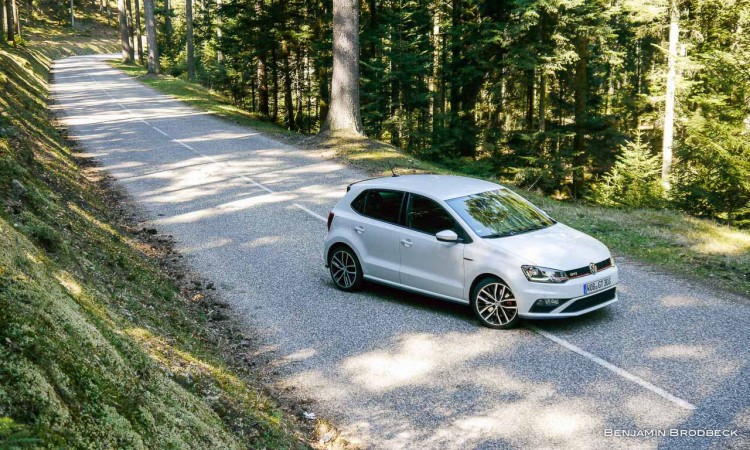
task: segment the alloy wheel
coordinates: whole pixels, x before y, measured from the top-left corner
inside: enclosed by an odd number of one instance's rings
[[[517,302],[511,290],[505,284],[496,281],[484,285],[477,293],[475,303],[476,313],[485,324],[492,327],[504,327],[513,323],[517,316]]]
[[[330,264],[332,277],[334,281],[340,288],[347,289],[351,289],[357,281],[358,274],[357,271],[357,264],[353,256],[347,250],[338,250],[332,255]]]

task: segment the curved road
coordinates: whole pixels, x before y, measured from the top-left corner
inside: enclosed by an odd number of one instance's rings
[[[541,322],[512,331],[499,332],[479,327],[467,308],[377,286],[352,296],[334,289],[320,260],[326,213],[344,193],[346,184],[366,176],[320,155],[292,148],[244,127],[222,121],[158,93],[106,65],[106,55],[67,58],[55,64],[53,93],[57,111],[75,139],[145,208],[158,230],[173,235],[192,266],[216,282],[236,313],[265,334],[283,383],[315,401],[313,411],[332,420],[349,439],[366,447],[389,449],[412,448],[745,448],[750,447],[750,330],[750,299],[712,290],[710,283],[695,284],[620,257],[620,303],[576,320]],[[732,436],[704,437],[705,429]]]

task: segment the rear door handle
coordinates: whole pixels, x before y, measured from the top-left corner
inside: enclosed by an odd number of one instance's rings
[[[363,234],[365,232],[365,228],[362,226],[358,226],[353,229],[359,234]]]
[[[409,239],[402,239],[401,242],[403,246],[408,248],[412,246],[413,244],[413,242]]]

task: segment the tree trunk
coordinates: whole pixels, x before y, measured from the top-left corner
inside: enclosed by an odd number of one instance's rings
[[[443,93],[440,70],[441,66],[442,45],[440,32],[441,6],[440,0],[435,0],[434,3],[432,43],[433,47],[433,68],[430,84],[430,90],[431,94],[430,101],[430,111],[432,122],[432,130],[434,134],[436,130],[442,129],[443,106],[444,100],[441,94]]]
[[[223,59],[223,54],[221,49],[222,31],[221,26],[222,28],[222,18],[221,14],[222,0],[216,0],[217,10],[217,26],[216,30],[217,40],[217,62],[221,62]]]
[[[318,113],[317,115],[321,130],[327,118],[330,101],[330,93],[328,79],[328,69],[324,65],[319,63],[317,78],[318,76]]]
[[[156,22],[154,10],[155,9],[154,0],[144,0],[144,8],[147,39],[148,59],[148,73],[153,74],[160,74],[160,65],[156,31]]]
[[[526,116],[525,114],[526,129],[530,131],[533,130],[534,101],[535,74],[534,68],[526,70]]]
[[[457,66],[460,62],[461,58],[461,37],[455,33],[451,33],[450,53],[451,61],[450,72],[446,77],[450,82],[450,89],[448,102],[450,107],[450,121],[452,126],[455,122],[459,114],[460,106],[460,97],[459,78],[456,73]],[[451,26],[452,30],[457,30],[461,24],[461,0],[452,0],[452,7]]]
[[[269,117],[269,104],[268,89],[267,70],[265,60],[266,60],[265,55],[261,55],[258,59],[257,75],[258,83],[258,94],[259,112],[264,116]]]
[[[294,110],[292,90],[292,73],[289,60],[289,51],[287,41],[282,41],[282,45],[281,49],[282,53],[284,78],[284,87],[285,117],[285,124],[288,130],[292,130],[295,128],[294,115]]]
[[[397,147],[401,147],[401,134],[402,118],[400,114],[403,96],[400,77],[396,76],[391,76],[388,114],[391,119],[395,119],[389,127],[391,145]],[[401,34],[399,28],[400,24],[397,20],[389,25],[391,45],[396,48],[401,48]],[[400,58],[391,56],[389,58],[389,70],[390,74],[399,73]]]
[[[6,18],[5,13],[5,3],[1,1],[0,2],[0,43],[5,37]]]
[[[5,8],[6,24],[7,40],[10,42],[15,42],[14,16],[13,11],[13,5],[12,0],[5,0]]]
[[[678,12],[676,1],[672,0],[670,3],[670,21],[669,42],[668,69],[666,87],[663,137],[662,160],[662,169],[661,173],[662,183],[665,189],[670,189],[670,184],[669,178],[671,170],[673,155],[674,110],[676,82],[676,70],[677,48],[679,36],[679,10]]]
[[[20,15],[18,9],[16,0],[12,0],[14,22],[15,29],[15,33],[18,38],[21,38],[21,22]]]
[[[574,105],[575,133],[573,143],[573,195],[577,198],[582,197],[585,180],[585,174],[586,154],[585,149],[586,115],[586,110],[588,83],[587,74],[588,52],[588,38],[582,35],[577,37],[575,45],[578,58],[575,67],[574,90]]]
[[[75,26],[75,17],[74,0],[70,0],[70,9],[71,27],[74,28]]]
[[[132,52],[132,48],[130,44],[126,5],[126,0],[118,0],[118,8],[119,26],[122,56],[122,60],[125,64],[134,62],[131,56]]]
[[[173,47],[172,39],[173,33],[172,21],[171,12],[170,0],[164,0],[164,7],[163,12],[165,20],[165,45],[167,53],[171,55],[171,50]]]
[[[546,124],[545,124],[546,94],[546,75],[543,70],[540,70],[539,98],[539,129],[538,127],[539,132],[544,132]]]
[[[360,114],[359,89],[359,0],[333,0],[333,71],[331,97],[331,103],[326,120],[322,128],[321,132],[340,132],[362,135],[363,131]]]
[[[272,62],[271,66],[272,74],[272,85],[273,107],[271,115],[272,120],[274,123],[278,121],[279,105],[279,87],[278,68],[278,64],[277,51],[275,46],[271,49]]]
[[[193,29],[193,0],[186,0],[185,8],[186,22],[187,59],[188,80],[195,80],[194,42]]]
[[[136,47],[137,53],[137,59],[142,66],[144,62],[143,48],[141,30],[141,13],[140,0],[135,0],[135,17],[136,37],[137,43]]]
[[[129,57],[131,62],[135,62],[134,31],[133,17],[132,4],[132,0],[126,0],[126,5],[125,3],[127,14],[127,20],[130,45],[129,48]]]

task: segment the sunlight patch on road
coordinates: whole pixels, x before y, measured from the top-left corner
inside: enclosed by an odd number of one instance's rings
[[[677,296],[673,295],[662,297],[660,301],[662,305],[669,307],[691,307],[697,304],[697,299],[691,297],[687,297],[683,295]]]
[[[407,385],[424,383],[426,378],[434,377],[437,372],[450,370],[457,365],[486,353],[503,351],[503,346],[482,337],[482,331],[470,335],[450,333],[444,335],[420,334],[405,335],[398,338],[398,346],[394,349],[379,350],[362,354],[347,360],[341,365],[356,385],[375,392],[392,390]],[[455,342],[463,342],[458,347]]]
[[[198,222],[204,219],[217,217],[219,216],[246,210],[256,207],[269,204],[284,202],[294,199],[294,196],[285,194],[264,194],[256,196],[222,204],[218,206],[190,212],[158,220],[154,222],[157,225],[168,225]]]
[[[683,360],[687,359],[696,360],[704,360],[713,356],[715,352],[713,348],[703,345],[663,345],[655,348],[648,352],[647,356],[651,358],[664,359],[679,359]]]

